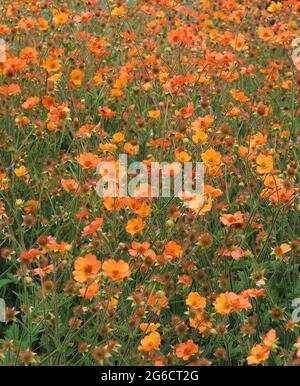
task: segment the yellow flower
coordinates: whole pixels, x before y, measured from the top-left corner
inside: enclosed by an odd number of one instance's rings
[[[27,170],[25,166],[20,166],[20,167],[15,169],[14,172],[17,177],[23,177],[27,174]]]
[[[272,13],[276,13],[278,11],[282,8],[282,4],[280,2],[276,2],[272,1],[273,2],[269,5],[268,10],[268,11]]]
[[[68,18],[68,15],[67,14],[62,12],[58,12],[53,18],[54,23],[58,25],[62,25],[65,24]]]
[[[205,144],[207,142],[208,136],[203,130],[197,130],[195,134],[195,135],[192,136],[192,141],[197,144]]]
[[[273,160],[272,156],[266,156],[262,154],[260,154],[256,159],[257,168],[256,169],[257,173],[262,174],[266,174],[271,172],[273,168]]]
[[[114,8],[111,12],[111,15],[115,17],[119,17],[123,15],[122,14],[125,12],[126,8],[123,6],[118,7]]]
[[[125,137],[125,133],[119,132],[118,132],[114,134],[112,138],[112,139],[114,143],[119,143],[123,142]]]

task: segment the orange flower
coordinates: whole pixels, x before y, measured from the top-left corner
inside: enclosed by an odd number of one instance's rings
[[[62,25],[65,24],[68,18],[68,15],[66,13],[60,12],[56,12],[55,16],[53,18],[54,23],[58,25]]]
[[[214,121],[214,116],[213,116],[209,114],[205,116],[197,118],[196,120],[192,122],[191,126],[191,130],[194,131],[201,130],[203,131],[209,129],[212,125]]]
[[[61,182],[63,188],[67,191],[73,191],[78,189],[79,185],[74,179],[62,179]]]
[[[201,155],[202,159],[205,164],[206,165],[210,167],[215,167],[221,164],[221,154],[213,149],[214,148],[209,148],[208,150]]]
[[[47,274],[53,272],[54,268],[54,265],[52,264],[49,265],[43,268],[37,268],[32,271],[35,273],[35,274],[40,276],[40,278],[44,278],[46,275]]]
[[[184,360],[189,360],[189,358],[193,355],[198,353],[199,351],[199,347],[195,344],[194,344],[193,340],[188,340],[187,342],[183,343],[177,345],[175,349],[176,355],[178,358],[182,358]]]
[[[49,73],[58,71],[61,67],[60,61],[56,58],[49,58],[44,62],[43,66],[47,71]]]
[[[121,143],[123,142],[125,137],[125,133],[122,132],[118,132],[114,134],[112,138],[112,139],[114,143]]]
[[[244,102],[248,102],[249,100],[249,98],[245,95],[243,91],[240,91],[236,89],[232,89],[231,88],[230,93],[234,99],[238,101],[243,103]]]
[[[191,307],[197,309],[201,309],[205,308],[206,304],[206,300],[204,297],[200,296],[198,292],[191,292],[188,296],[187,301],[186,299],[186,304]]]
[[[266,156],[262,154],[260,154],[256,159],[257,168],[256,169],[257,173],[261,174],[265,174],[270,173],[273,169],[273,160],[272,156]]]
[[[182,247],[173,240],[171,240],[165,245],[164,254],[166,256],[170,256],[173,258],[175,258],[182,257],[183,251]]]
[[[148,112],[148,116],[153,119],[158,119],[160,116],[160,111],[158,110],[151,110]]]
[[[249,356],[247,357],[247,361],[248,365],[253,365],[260,364],[266,361],[269,357],[270,352],[270,348],[266,346],[258,344],[256,344],[251,350],[251,352]]]
[[[274,253],[278,256],[283,256],[287,253],[291,251],[291,248],[289,244],[285,243],[281,244],[280,246],[276,246],[274,249]]]
[[[40,99],[38,96],[33,96],[35,97],[31,97],[26,100],[22,105],[22,107],[26,110],[31,110],[39,103]]]
[[[194,310],[193,317],[189,319],[190,325],[190,326],[196,329],[201,333],[208,332],[210,332],[212,328],[212,324],[210,316],[206,313],[200,310]]]
[[[75,269],[73,273],[74,280],[81,283],[85,282],[89,279],[95,279],[101,267],[101,263],[97,260],[96,256],[92,254],[88,254],[84,257],[80,257],[74,262]]]
[[[123,260],[121,260],[117,261],[113,259],[109,259],[104,262],[102,267],[106,276],[111,280],[113,281],[117,281],[121,280],[130,276],[130,269],[128,263],[127,263]]]
[[[24,205],[24,212],[27,213],[35,213],[38,209],[40,205],[40,203],[38,201],[34,200],[28,200]]]
[[[126,8],[122,5],[118,7],[116,7],[111,11],[111,15],[114,17],[118,17],[122,16],[122,15],[126,10]]]
[[[229,314],[232,310],[232,308],[228,300],[227,294],[226,293],[222,293],[216,298],[215,307],[215,311],[220,314],[223,315]]]
[[[237,36],[232,39],[230,43],[231,47],[232,47],[237,51],[242,51],[248,49],[248,46],[246,44],[245,39],[243,35],[239,33]]]
[[[84,227],[82,234],[83,237],[90,235],[94,233],[102,226],[103,222],[103,218],[99,217],[100,218],[97,218],[88,225]]]
[[[53,106],[54,108],[54,106],[56,102],[55,97],[51,96],[45,96],[42,101],[43,106],[48,110],[50,110]]]
[[[111,118],[116,115],[116,112],[112,111],[109,107],[105,106],[103,107],[99,106],[98,109],[99,114],[104,118],[107,119]]]
[[[23,177],[27,174],[27,170],[25,166],[23,165],[21,166],[20,167],[15,169],[14,172],[17,177]]]
[[[129,220],[127,223],[126,227],[126,231],[132,236],[138,233],[142,232],[145,226],[142,220],[142,218],[138,217],[137,218]]]
[[[39,28],[43,31],[47,31],[48,29],[49,24],[47,20],[43,18],[39,17],[41,18],[38,18],[38,22]]]
[[[273,28],[268,27],[264,27],[260,26],[258,29],[258,34],[261,40],[268,41],[273,39],[274,33],[272,29]]]
[[[179,148],[180,149],[176,149],[175,154],[176,160],[183,163],[185,162],[189,162],[191,160],[191,156],[185,151],[183,149]]]
[[[154,260],[156,256],[155,252],[151,249],[150,248],[150,243],[148,242],[141,243],[133,241],[132,244],[132,249],[129,249],[129,252],[130,256],[134,257],[141,256],[145,257],[149,257]]]
[[[140,326],[140,330],[141,328],[142,332],[147,333],[153,332],[157,330],[161,325],[160,323],[141,323]]]
[[[191,286],[192,282],[192,277],[188,275],[181,275],[183,276],[178,276],[178,281],[185,285],[186,286]]]
[[[272,1],[270,5],[267,7],[269,8],[267,8],[270,13],[275,13],[281,9],[282,8],[282,4],[283,3],[279,2]]]
[[[90,153],[84,153],[79,156],[76,159],[81,166],[85,169],[95,168],[99,165],[100,161],[100,159],[97,155]]]
[[[170,43],[175,44],[175,45],[180,43],[183,42],[184,34],[184,30],[182,29],[178,29],[176,30],[172,30],[168,32],[167,38]]]
[[[224,315],[228,314],[232,312],[236,312],[241,310],[245,310],[252,309],[252,305],[250,304],[249,299],[250,295],[246,292],[244,292],[240,294],[236,294],[233,292],[227,292],[221,294],[216,298],[215,307],[216,312],[220,314]]]
[[[272,328],[264,335],[262,339],[265,346],[270,348],[270,350],[272,350],[276,348],[276,344],[277,340],[276,330]]]
[[[138,348],[138,350],[144,352],[148,352],[159,349],[161,340],[160,334],[156,331],[151,333],[142,339],[141,340],[141,344]]]
[[[76,69],[72,71],[70,75],[70,79],[73,85],[77,87],[80,87],[82,83],[83,78],[83,74],[81,70],[77,69]]]
[[[149,306],[150,306],[155,309],[157,315],[159,316],[161,311],[161,309],[167,308],[168,306],[168,299],[163,291],[158,291],[157,293],[150,298],[148,302]]]
[[[80,288],[79,292],[79,296],[84,298],[90,300],[98,294],[99,290],[99,284],[95,282],[94,282],[87,287]]]
[[[103,152],[107,152],[112,153],[117,150],[117,145],[110,143],[104,143],[106,144],[101,144],[98,146],[98,150]]]
[[[137,155],[139,152],[139,146],[138,144],[134,144],[134,146],[132,143],[128,142],[124,144],[124,149],[125,153],[129,154],[130,155]]]
[[[226,295],[230,305],[231,305],[233,313],[241,310],[245,310],[252,309],[252,306],[249,301],[249,297],[247,293],[236,294],[232,292],[227,292],[227,294]]]
[[[192,137],[192,141],[197,144],[204,144],[206,143],[208,139],[208,135],[202,130],[197,130],[193,136]]]
[[[187,107],[184,107],[179,110],[176,110],[175,112],[175,116],[183,119],[187,119],[191,117],[194,111],[194,108],[193,103],[188,103]]]
[[[21,93],[21,89],[19,85],[17,84],[8,84],[10,85],[6,85],[0,86],[0,94],[5,95],[3,96],[8,96],[15,95]]]
[[[233,214],[227,214],[223,215],[220,217],[220,221],[226,226],[231,226],[237,224],[242,224],[244,223],[244,219],[243,215],[241,211],[239,211]]]

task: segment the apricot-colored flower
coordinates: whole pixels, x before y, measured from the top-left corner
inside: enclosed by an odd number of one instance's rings
[[[73,85],[77,87],[80,87],[82,83],[83,78],[83,74],[81,70],[77,69],[76,69],[72,71],[70,75],[70,79]]]
[[[216,312],[222,315],[224,315],[229,314],[232,310],[232,308],[228,300],[227,294],[226,293],[222,293],[216,298],[215,307]]]
[[[255,365],[263,363],[269,358],[270,352],[270,348],[266,346],[260,344],[256,344],[251,350],[250,354],[247,358],[247,361],[248,365]]]
[[[94,234],[102,225],[103,223],[103,219],[104,218],[100,217],[92,221],[89,225],[85,226],[82,232],[82,236],[86,236]]]
[[[144,352],[148,352],[159,349],[161,340],[160,334],[156,331],[151,333],[145,337],[141,339],[140,345],[138,348],[138,350]]]
[[[178,358],[182,358],[184,360],[189,360],[191,356],[198,353],[199,352],[199,348],[191,339],[187,341],[187,342],[179,344],[175,347],[175,351],[176,355]]]
[[[186,304],[191,307],[197,309],[201,309],[205,308],[206,304],[206,299],[203,297],[197,292],[190,292],[186,301]]]
[[[220,221],[226,226],[231,226],[237,224],[242,224],[244,223],[244,219],[243,215],[241,211],[239,211],[232,214],[227,214],[223,215],[220,217]]]
[[[263,342],[265,346],[270,348],[270,350],[274,350],[276,347],[277,337],[276,330],[272,328],[262,337]]]
[[[114,134],[112,138],[113,142],[117,143],[121,143],[123,142],[125,137],[125,133],[121,132],[118,132]]]
[[[201,155],[202,159],[206,166],[213,167],[220,165],[221,161],[221,154],[213,149],[214,148],[209,148],[208,150]]]
[[[65,24],[68,19],[68,14],[67,14],[63,12],[57,12],[53,18],[54,23],[58,25],[62,25]]]
[[[175,258],[182,257],[183,251],[182,247],[177,243],[173,240],[171,240],[165,245],[164,254],[166,256],[170,256],[173,258]]]
[[[230,43],[231,47],[232,47],[237,51],[243,51],[247,49],[248,49],[248,47],[245,40],[244,36],[241,34],[236,35],[238,36],[233,37],[233,38]]]
[[[26,110],[31,110],[39,103],[40,99],[38,96],[34,96],[34,97],[27,98],[25,102],[22,105],[22,107]]]
[[[81,283],[85,282],[89,279],[95,279],[101,267],[101,264],[99,260],[97,260],[96,256],[92,254],[88,254],[84,257],[80,257],[74,262],[75,269],[73,273],[74,280]]]
[[[79,296],[84,298],[90,300],[94,297],[98,295],[99,289],[99,284],[95,282],[92,283],[86,287],[84,287],[80,288],[79,292]]]
[[[183,163],[185,162],[189,162],[191,160],[191,156],[185,151],[181,149],[177,149],[179,150],[176,150],[175,154],[176,160]]]
[[[139,144],[133,144],[129,142],[128,142],[124,144],[124,149],[125,153],[126,153],[130,155],[137,155],[139,152]]]
[[[242,310],[247,310],[252,309],[252,305],[249,301],[250,294],[249,296],[246,292],[240,294],[236,294],[233,292],[227,292],[221,294],[217,296],[215,304],[215,309],[217,313],[224,315],[228,314],[232,312],[236,312]]]
[[[134,241],[132,243],[132,247],[129,251],[130,256],[134,257],[141,256],[145,257],[149,257],[154,260],[156,256],[155,252],[151,249],[150,248],[150,243],[148,242],[141,243]]]
[[[280,246],[276,246],[274,249],[274,253],[279,256],[282,256],[286,254],[291,251],[291,248],[289,244],[285,243],[281,244]]]
[[[67,191],[73,191],[78,189],[79,185],[74,179],[62,179],[61,182],[63,188]]]
[[[138,217],[137,218],[129,220],[127,223],[126,227],[126,231],[131,235],[133,236],[138,233],[142,232],[143,228],[144,230],[145,225],[143,222],[142,218]]]
[[[261,40],[267,41],[272,40],[274,36],[274,33],[272,29],[273,28],[267,27],[260,26],[258,29],[258,34]]]
[[[148,112],[148,116],[153,119],[158,119],[160,116],[160,110],[151,110],[149,111]]]
[[[127,263],[123,260],[121,260],[117,261],[113,259],[109,259],[104,262],[102,267],[106,276],[111,280],[114,281],[118,281],[129,277],[131,272],[128,263]]]
[[[140,324],[140,328],[144,333],[148,333],[156,331],[161,325],[160,323],[142,323]]]
[[[101,160],[97,155],[90,153],[84,153],[79,156],[76,159],[81,166],[85,169],[87,169],[96,168],[99,164]]]
[[[45,69],[46,69],[48,73],[55,72],[56,72],[61,68],[61,64],[59,60],[60,59],[54,58],[48,58],[44,63],[43,65]]]

